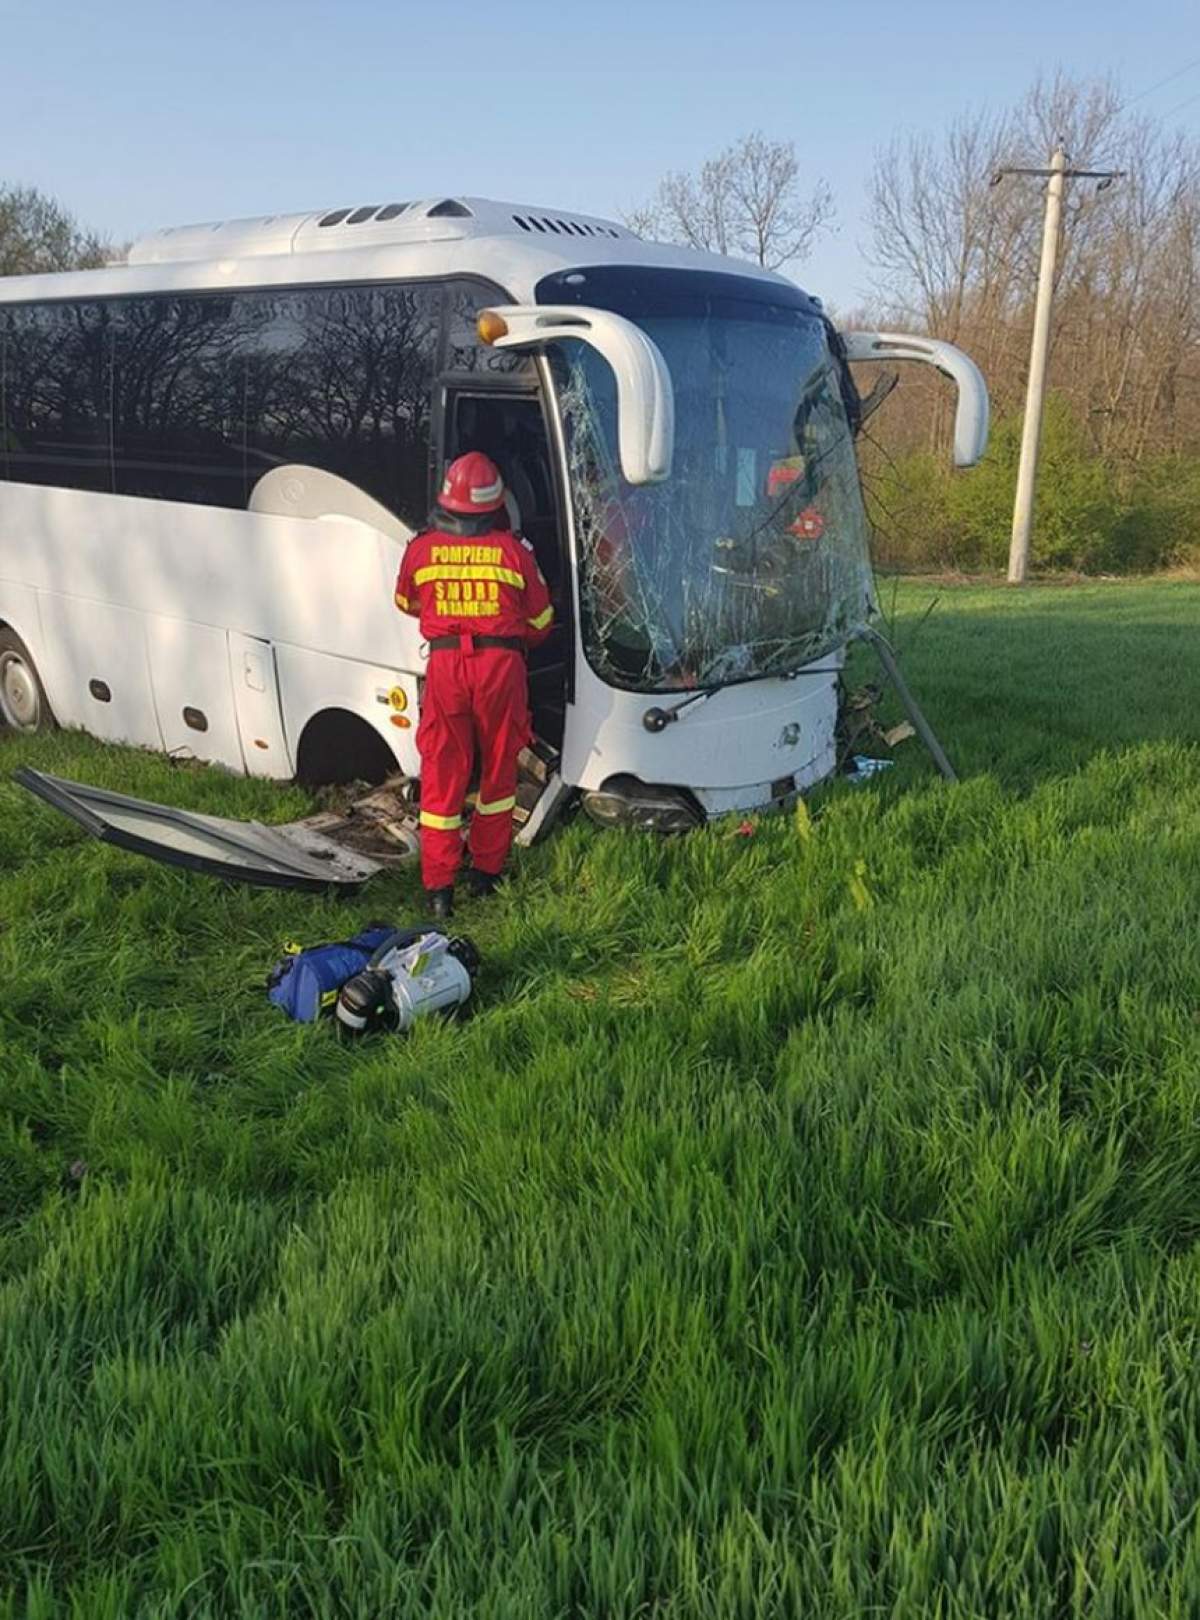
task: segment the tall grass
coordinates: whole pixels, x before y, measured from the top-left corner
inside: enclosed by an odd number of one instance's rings
[[[10,785],[0,798],[0,1617],[436,1616],[1193,1616],[1200,1608],[1200,1380],[1195,1369],[1200,1267],[1200,802],[1198,592],[1188,587],[952,593],[921,623],[927,591],[903,589],[896,624],[911,676],[965,779],[950,789],[911,751],[886,779],[826,793],[805,819],[764,817],[748,839],[723,826],[671,843],[570,827],[522,860],[512,891],[462,916],[485,956],[474,1018],[356,1047],[280,1020],[259,983],[283,939],[335,937],[371,917],[412,915],[413,878],[387,878],[351,904],[216,886],[96,845]],[[70,739],[6,740],[0,769],[28,762],[221,813],[291,816],[301,796]]]

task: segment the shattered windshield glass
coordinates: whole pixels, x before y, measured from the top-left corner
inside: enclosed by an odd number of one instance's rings
[[[653,272],[643,272],[627,300],[593,272],[577,279],[578,301],[611,307],[637,321],[659,346],[671,371],[675,394],[676,439],[672,476],[661,485],[634,487],[624,481],[619,467],[615,379],[604,359],[583,342],[562,343],[556,367],[579,549],[582,630],[588,660],[605,681],[626,688],[651,691],[708,687],[789,672],[835,648],[868,613],[871,590],[866,527],[854,448],[836,367],[820,317],[807,309],[724,295],[688,296],[689,272],[672,272],[670,288],[653,289]],[[702,278],[738,287],[736,278]]]

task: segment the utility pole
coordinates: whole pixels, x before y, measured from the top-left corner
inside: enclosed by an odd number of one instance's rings
[[[1061,145],[1053,152],[1049,169],[1004,168],[993,177],[993,186],[1009,174],[1030,175],[1048,179],[1026,402],[1008,568],[1009,583],[1023,583],[1026,577],[1030,548],[1037,468],[1049,347],[1051,307],[1066,180],[1092,177],[1099,182],[1097,190],[1104,190],[1120,175],[1120,171],[1093,171],[1068,169],[1067,156]]]
[[[1031,539],[1033,508],[1050,332],[1050,318],[1067,160],[1061,146],[1052,155],[1046,201],[1028,381],[1008,569],[1009,583],[1025,582]]]

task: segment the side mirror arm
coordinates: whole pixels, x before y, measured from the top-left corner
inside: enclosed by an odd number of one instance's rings
[[[956,467],[974,466],[983,456],[987,444],[990,412],[987,386],[981,373],[969,356],[953,345],[939,340],[914,335],[851,331],[841,334],[848,360],[854,363],[905,360],[931,365],[955,383],[958,397],[955,418],[953,459]]]
[[[642,329],[620,315],[581,306],[502,305],[482,311],[478,319],[481,339],[494,347],[529,351],[568,338],[586,342],[604,357],[615,375],[618,399],[618,446],[623,476],[634,485],[663,482],[670,476],[674,444],[674,396],[670,372],[659,348]]]

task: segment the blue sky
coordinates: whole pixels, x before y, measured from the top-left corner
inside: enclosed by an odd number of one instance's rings
[[[56,195],[85,221],[120,239],[169,224],[458,191],[613,214],[647,196],[664,170],[689,167],[751,128],[795,141],[806,169],[831,181],[839,203],[839,230],[802,268],[799,279],[837,306],[851,306],[868,284],[863,198],[875,150],[898,131],[939,128],[962,110],[1015,101],[1040,70],[1115,75],[1131,97],[1200,55],[1200,19],[1195,0],[1036,0],[831,4],[776,0],[509,1],[506,5],[367,0],[318,5],[308,0],[108,0],[0,0],[0,37],[6,68],[0,107],[0,180],[38,185]],[[1138,104],[1163,113],[1196,96],[1172,121],[1200,134],[1199,65]]]

